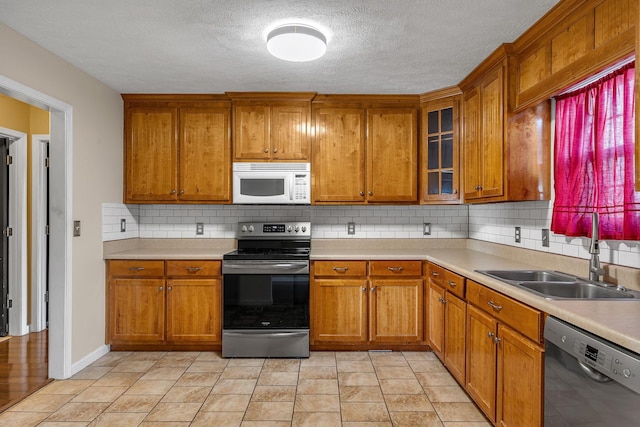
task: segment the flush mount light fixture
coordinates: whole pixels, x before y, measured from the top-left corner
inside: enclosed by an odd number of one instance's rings
[[[298,24],[290,24],[275,28],[267,35],[267,50],[274,56],[280,59],[295,62],[303,62],[315,60],[323,56],[326,51],[326,37],[318,30],[309,26]]]

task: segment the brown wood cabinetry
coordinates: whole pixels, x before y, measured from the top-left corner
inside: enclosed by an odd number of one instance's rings
[[[553,96],[569,86],[594,74],[634,52],[638,18],[638,2],[634,0],[566,0],[559,3],[513,43],[520,61],[517,71],[517,96],[515,106],[517,110],[527,108]]]
[[[211,95],[122,95],[125,102],[125,138],[124,203],[231,203],[231,181],[230,102],[221,96]]]
[[[434,352],[445,365],[453,376],[463,385],[465,380],[465,357],[466,303],[464,297],[465,278],[432,263],[427,263],[428,273],[427,285],[428,293],[427,300],[429,317],[428,326],[428,341]]]
[[[467,309],[466,390],[491,421],[498,425],[541,426],[543,422],[543,349],[540,344],[542,337],[542,313],[472,281],[467,281],[467,299],[469,304]]]
[[[117,349],[169,348],[173,347],[182,348],[186,345],[196,348],[214,348],[221,343],[221,282],[219,261],[146,261],[111,260],[107,262],[107,342]]]
[[[418,96],[359,96],[320,95],[315,98],[312,104],[313,118],[315,130],[312,146],[312,190],[313,204],[362,203],[415,203],[417,199],[417,126]]]
[[[380,344],[415,344],[422,342],[422,296],[421,261],[313,261],[312,266],[312,288],[311,292],[312,322],[311,329],[312,345],[332,343],[364,346]]]
[[[516,114],[512,113],[512,102],[514,94],[514,83],[513,76],[516,63],[511,44],[504,44],[496,51],[460,84],[463,91],[463,181],[464,201],[470,203],[503,201],[548,200],[550,196],[549,142],[550,138],[550,105],[548,101]]]
[[[228,92],[227,94],[234,102],[233,136],[234,156],[235,161],[309,161],[310,155],[310,120],[311,100],[316,93],[246,93]]]
[[[436,203],[440,204],[461,202],[459,183],[460,179],[459,160],[459,138],[460,132],[459,117],[461,97],[461,92],[459,88],[455,87],[421,95],[420,148],[419,179],[420,177],[420,203]]]

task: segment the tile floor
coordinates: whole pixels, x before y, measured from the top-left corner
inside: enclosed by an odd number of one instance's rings
[[[271,427],[288,426],[437,426],[464,427],[491,426],[432,352],[312,352],[309,359],[223,359],[216,352],[111,352],[68,380],[55,381],[0,415],[0,425],[23,426],[211,426]]]

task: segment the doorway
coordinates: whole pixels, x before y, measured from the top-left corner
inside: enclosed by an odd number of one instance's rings
[[[50,231],[49,235],[50,253],[56,253],[56,261],[49,264],[49,293],[48,362],[48,373],[50,378],[61,379],[70,377],[72,373],[71,354],[71,290],[72,234],[73,221],[72,214],[72,118],[72,106],[22,84],[0,75],[0,93],[49,111],[51,115],[51,134],[50,156],[55,167],[50,168]]]

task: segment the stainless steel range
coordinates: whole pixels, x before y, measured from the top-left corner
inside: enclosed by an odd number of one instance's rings
[[[223,256],[222,270],[223,274],[223,320],[222,357],[286,357],[297,358],[309,356],[309,262],[311,230],[309,222],[271,222],[267,223],[238,223],[238,249]]]

